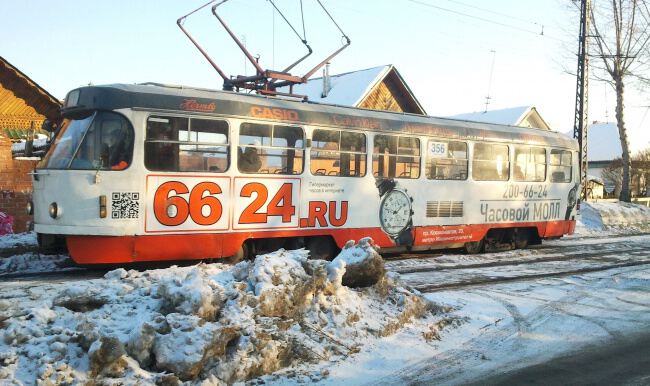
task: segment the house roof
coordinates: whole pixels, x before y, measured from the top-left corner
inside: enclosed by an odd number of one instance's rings
[[[622,149],[617,126],[615,122],[607,122],[605,123],[593,123],[588,126],[587,139],[587,154],[589,162],[609,162],[622,157]],[[573,130],[564,134],[568,136],[573,136]]]
[[[2,110],[7,114],[14,114],[26,104],[35,110],[39,114],[44,116],[49,119],[54,120],[60,119],[60,112],[61,102],[6,60],[0,56],[0,106],[3,106]]]
[[[307,83],[294,85],[293,88],[293,93],[300,95],[306,95],[310,101],[336,105],[358,107],[363,101],[381,81],[391,74],[396,77],[404,95],[415,108],[417,113],[425,115],[425,111],[395,67],[392,65],[385,65],[376,67],[334,75],[330,75],[330,89],[326,97],[322,97],[323,89],[323,78],[321,77],[308,79]],[[277,90],[284,92],[289,92],[289,87],[282,87]]]
[[[613,122],[609,122],[607,123],[595,123],[588,126],[587,139],[587,151],[588,161],[609,161],[622,157],[622,150],[617,125]]]
[[[511,108],[480,112],[466,113],[450,116],[449,118],[490,123],[512,125],[514,126],[519,124],[533,108],[532,106],[520,106]]]

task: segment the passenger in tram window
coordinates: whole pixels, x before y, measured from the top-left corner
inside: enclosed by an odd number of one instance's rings
[[[109,168],[112,170],[122,170],[128,168],[128,152],[127,148],[130,147],[130,136],[122,130],[122,127],[112,127],[113,122],[108,120],[104,125],[102,132],[105,133],[101,147],[100,155],[101,167],[104,168]]]
[[[241,172],[248,173],[256,173],[260,170],[261,166],[261,161],[256,147],[249,147],[244,147],[246,149],[242,151],[242,147],[238,147],[238,167]]]

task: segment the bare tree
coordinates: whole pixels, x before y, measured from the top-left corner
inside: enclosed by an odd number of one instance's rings
[[[648,68],[650,33],[650,0],[592,0],[591,15],[591,36],[595,41],[595,53],[592,53],[592,66],[596,69],[601,69],[605,76],[601,78],[613,87],[616,93],[616,114],[617,126],[621,143],[623,168],[622,173],[620,200],[629,202],[631,197],[630,192],[630,178],[631,164],[630,147],[624,117],[625,106],[624,101],[624,94],[627,77],[644,78],[643,70]]]

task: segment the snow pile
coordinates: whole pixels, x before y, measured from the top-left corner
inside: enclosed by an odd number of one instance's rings
[[[7,234],[0,236],[0,250],[12,250],[22,248],[30,248],[34,249],[37,247],[37,243],[36,234],[33,232],[28,232],[30,233]]]
[[[77,269],[72,266],[71,259],[66,255],[42,255],[35,253],[25,253],[10,256],[5,258],[0,258],[0,279],[7,274],[20,273],[33,273],[59,271],[66,269]]]
[[[582,202],[580,207],[581,217],[576,226],[576,233],[581,234],[600,233],[607,230],[615,232],[619,231],[630,232],[638,232],[650,230],[650,208],[637,204],[621,202]]]
[[[202,382],[207,386],[246,380],[290,366],[299,368],[305,363],[344,360],[370,341],[393,334],[408,323],[426,338],[433,339],[441,325],[434,313],[441,310],[417,294],[398,285],[393,276],[382,274],[373,286],[357,288],[345,286],[345,269],[381,259],[368,238],[356,244],[350,242],[335,261],[308,260],[308,250],[280,250],[233,266],[214,264],[140,272],[120,269],[109,272],[101,279],[30,289],[28,299],[17,292],[14,296],[22,301],[0,300],[0,382],[53,384],[93,382],[98,385],[129,384],[177,384],[181,381]],[[308,380],[317,380],[327,376],[327,372],[308,375]]]

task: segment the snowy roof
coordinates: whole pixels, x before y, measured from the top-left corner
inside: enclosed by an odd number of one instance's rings
[[[36,138],[33,141],[33,148],[35,149],[39,149],[44,147],[47,146],[48,141],[48,137],[40,134],[37,134]],[[13,143],[12,146],[12,152],[20,152],[25,150],[26,141],[22,140],[21,142]]]
[[[594,123],[588,126],[587,145],[588,161],[610,161],[622,157],[622,149],[617,127],[615,122],[610,122],[606,123]],[[573,130],[565,135],[573,136]]]
[[[322,98],[323,86],[323,77],[309,79],[305,84],[294,85],[293,92],[300,95],[306,95],[310,101],[332,104],[347,106],[357,106],[378,82],[389,72],[392,67],[391,65],[385,65],[362,70],[334,75],[330,75],[330,82],[331,88],[326,98]],[[288,87],[282,87],[277,90],[284,92],[289,92]]]
[[[449,116],[449,118],[472,121],[510,125],[518,125],[525,116],[530,112],[533,107],[531,106],[521,106],[510,108],[490,111],[467,113]]]
[[[587,150],[589,161],[608,161],[613,160],[622,156],[622,149],[619,135],[616,123],[611,122],[609,123],[597,123],[589,125],[588,129],[587,142],[588,149]]]

